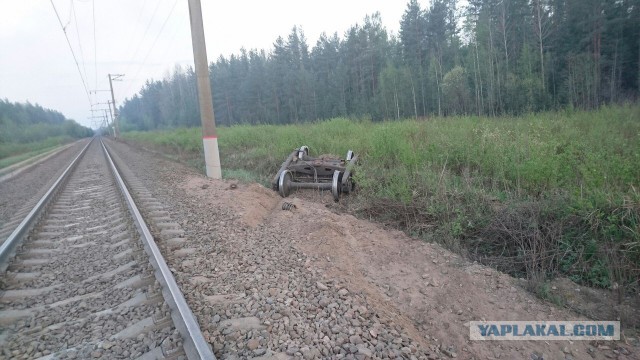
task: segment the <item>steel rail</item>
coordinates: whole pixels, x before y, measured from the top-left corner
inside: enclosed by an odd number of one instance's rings
[[[185,352],[189,360],[198,359],[216,359],[202,333],[196,320],[161,253],[152,236],[146,224],[115,165],[104,142],[100,140],[108,163],[134,220],[135,224],[139,231],[146,251],[154,268],[157,281],[161,284],[163,297],[170,307],[172,318],[176,327],[183,337]]]
[[[0,246],[0,273],[5,272],[14,253],[18,245],[28,233],[50,201],[76,166],[94,139],[93,137],[72,161],[49,189],[42,197],[34,207],[18,226]]]

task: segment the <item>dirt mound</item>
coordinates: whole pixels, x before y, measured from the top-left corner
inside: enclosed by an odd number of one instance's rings
[[[599,352],[586,342],[500,342],[500,347],[491,342],[470,342],[468,322],[483,320],[577,320],[587,318],[542,301],[524,289],[524,282],[477,263],[472,263],[439,246],[410,238],[400,231],[385,229],[378,225],[348,215],[331,212],[325,204],[298,198],[287,199],[297,205],[292,212],[276,212],[269,219],[269,225],[286,227],[291,235],[297,237],[296,245],[314,260],[311,265],[320,268],[328,278],[343,278],[355,289],[364,293],[377,310],[404,325],[424,342],[462,355],[461,358],[531,358],[532,354],[546,355],[543,359],[585,358],[605,358],[608,354]],[[628,308],[627,316],[640,317],[637,308]],[[628,358],[617,350],[616,358]],[[617,320],[613,317],[605,320]]]
[[[223,207],[232,209],[237,215],[241,217],[242,222],[251,227],[254,227],[263,222],[279,204],[280,198],[276,193],[258,184],[254,183],[247,184],[229,180],[217,181],[202,177],[190,177],[188,181],[182,185],[183,189],[189,192],[200,193],[197,195],[207,198],[207,202],[218,204]]]
[[[540,300],[524,289],[524,282],[484,266],[470,262],[439,246],[410,238],[400,231],[386,229],[376,224],[332,211],[328,195],[315,192],[294,194],[291,198],[281,199],[275,192],[255,184],[247,185],[224,181],[212,181],[197,176],[185,183],[185,189],[213,199],[221,206],[233,209],[246,225],[254,228],[260,224],[277,230],[281,236],[291,239],[291,243],[309,257],[307,266],[316,269],[329,281],[337,281],[348,284],[349,291],[362,294],[378,313],[403,326],[412,337],[427,347],[447,351],[462,359],[519,358],[569,359],[596,358],[636,359],[634,352],[639,346],[634,334],[626,333],[627,344],[608,344],[604,346],[583,342],[502,341],[498,343],[486,341],[469,342],[469,321],[490,320],[577,320],[586,318],[568,310]],[[296,205],[287,211],[281,209],[284,201]],[[640,316],[636,307],[626,316]]]

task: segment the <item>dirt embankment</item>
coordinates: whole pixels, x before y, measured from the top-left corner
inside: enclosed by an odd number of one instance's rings
[[[186,166],[117,143],[118,153],[134,173],[184,230],[182,256],[167,255],[175,276],[214,350],[220,358],[379,358],[542,359],[638,359],[640,345],[635,332],[624,330],[623,341],[606,343],[555,341],[526,341],[510,342],[470,341],[468,322],[474,320],[568,320],[584,318],[570,310],[542,301],[525,290],[521,281],[481,265],[472,263],[437,245],[413,239],[398,231],[386,229],[374,223],[337,212],[328,196],[306,191],[283,200],[274,192],[259,185],[207,179]],[[620,316],[639,318],[636,306]],[[558,286],[555,291],[588,292]],[[282,211],[283,201],[292,203],[296,207]],[[609,296],[599,307],[613,305]]]
[[[332,211],[328,195],[310,194],[282,199],[274,192],[257,184],[240,184],[230,181],[214,181],[194,175],[183,186],[187,193],[200,197],[212,205],[228,207],[238,214],[245,226],[254,227],[261,225],[275,228],[295,246],[309,256],[311,266],[318,268],[325,277],[333,280],[340,279],[353,291],[363,294],[379,313],[406,327],[409,333],[426,346],[435,346],[464,359],[516,358],[557,359],[607,358],[630,359],[638,358],[639,345],[636,333],[630,330],[624,331],[624,341],[614,344],[579,342],[469,342],[469,320],[576,320],[588,318],[541,300],[525,290],[525,282],[476,263],[472,263],[439,246],[410,238],[400,231],[385,229],[376,224]],[[573,293],[574,305],[579,302],[595,311],[597,307],[608,314],[615,315],[615,296],[606,292],[583,288],[569,281],[555,281],[552,291]],[[619,316],[640,318],[638,307],[616,307]],[[282,210],[283,201],[295,204],[290,210]]]

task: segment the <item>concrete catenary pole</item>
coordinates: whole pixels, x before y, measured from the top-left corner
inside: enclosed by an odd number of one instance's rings
[[[105,112],[104,118],[105,116],[105,122],[107,126],[107,129],[111,130],[112,128],[111,124],[113,123],[113,119],[111,116],[111,122],[109,121],[110,117],[109,118],[109,113],[111,110],[110,108],[108,113],[108,111],[105,108],[104,110],[104,114]],[[115,134],[113,133],[111,134],[115,136]],[[115,131],[114,129],[113,131]]]
[[[211,88],[203,25],[202,13],[200,0],[188,0],[189,9],[193,51],[194,55],[195,71],[197,79],[198,97],[201,116],[204,152],[206,168],[206,175],[211,178],[217,179],[221,179],[221,169],[216,131]]]
[[[113,112],[111,106],[111,101],[107,101],[108,109],[109,109],[110,119],[113,124],[114,118]]]
[[[113,88],[112,81],[118,80],[123,76],[125,75],[122,74],[108,74],[110,89],[112,98],[113,110],[114,112],[113,117],[114,117],[113,121],[114,125],[115,138],[118,138],[119,134],[119,119],[116,105],[114,93]]]

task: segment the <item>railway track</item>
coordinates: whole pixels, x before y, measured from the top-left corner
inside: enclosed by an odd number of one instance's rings
[[[0,359],[66,359],[83,358],[128,359],[215,359],[139,212],[101,140],[94,140],[89,143],[27,216],[0,247]]]

